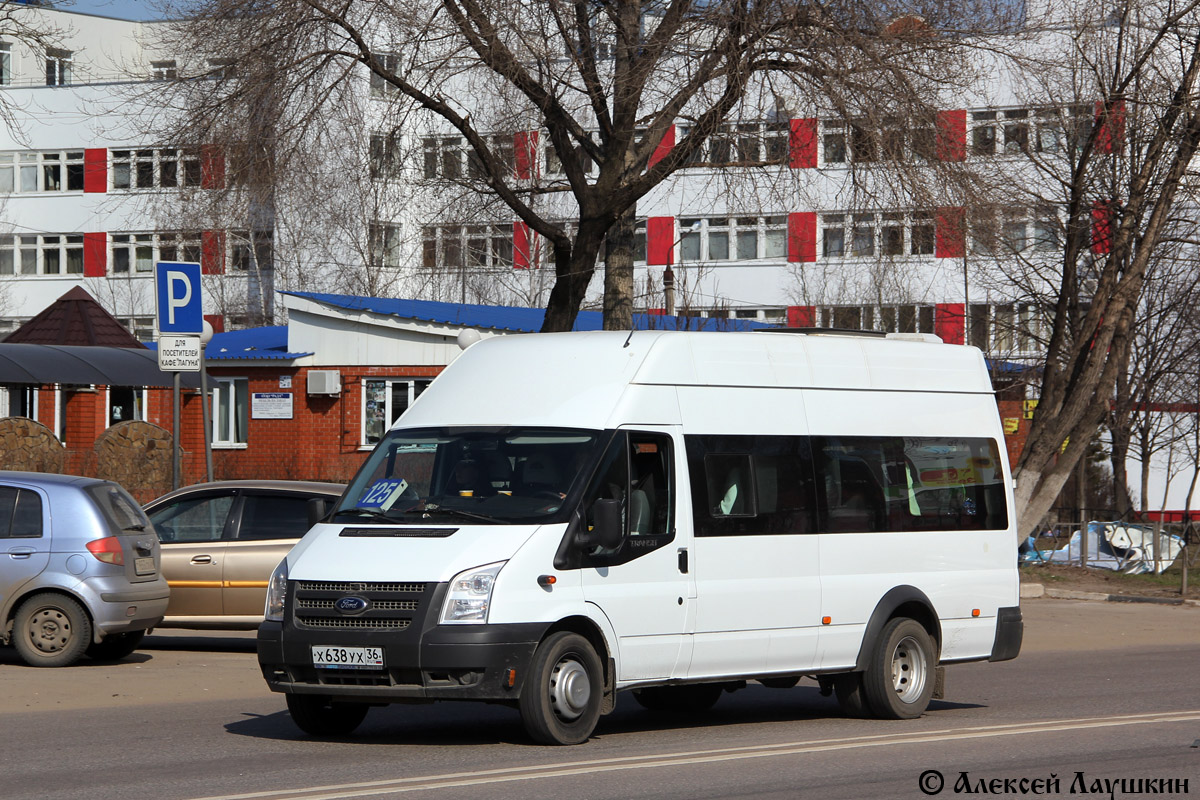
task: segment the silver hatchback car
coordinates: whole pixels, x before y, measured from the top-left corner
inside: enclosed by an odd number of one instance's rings
[[[136,501],[118,484],[93,478],[28,472],[0,471],[0,642],[14,645],[23,661],[33,666],[66,666],[86,654],[104,660],[122,658],[137,648],[147,630],[161,622],[168,604],[169,587],[161,572],[159,543],[150,522]]]

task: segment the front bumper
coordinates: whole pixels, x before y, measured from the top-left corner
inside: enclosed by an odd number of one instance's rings
[[[284,622],[266,621],[258,628],[257,649],[260,668],[271,691],[328,695],[365,702],[381,703],[441,700],[477,700],[510,701],[518,698],[527,666],[549,623],[490,625],[439,625],[438,620],[447,584],[290,581]],[[384,670],[319,669],[313,665],[312,647],[376,647],[383,650]],[[345,596],[365,600],[366,610],[345,613],[337,611],[337,601]]]
[[[319,694],[379,703],[440,700],[516,700],[530,659],[548,625],[544,624],[437,626],[423,634],[415,644],[384,635],[359,635],[348,637],[343,633],[302,632],[268,620],[259,627],[257,642],[258,661],[271,691],[302,694]],[[385,670],[345,670],[313,667],[311,647],[315,646],[380,647],[384,652]]]

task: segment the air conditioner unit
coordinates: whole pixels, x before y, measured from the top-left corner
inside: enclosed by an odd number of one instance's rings
[[[308,370],[307,375],[307,395],[335,395],[340,393],[341,389],[340,373],[336,370]]]

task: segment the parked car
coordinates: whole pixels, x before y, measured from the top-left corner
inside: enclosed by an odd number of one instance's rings
[[[32,666],[50,667],[71,665],[85,654],[105,660],[122,658],[135,651],[146,631],[157,625],[167,610],[169,587],[160,570],[160,546],[141,507],[118,483],[78,476],[0,470],[0,579],[0,641],[14,645],[22,660]]]
[[[292,481],[240,480],[198,484],[170,492],[145,506],[162,547],[162,570],[171,588],[171,599],[161,626],[180,628],[253,630],[262,622],[266,590],[270,574],[300,537],[334,504],[345,488],[342,484]]]

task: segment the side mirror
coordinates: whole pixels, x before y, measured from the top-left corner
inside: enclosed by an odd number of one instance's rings
[[[310,498],[306,505],[308,526],[310,528],[322,520],[326,516],[328,509],[328,503],[326,499],[322,498]]]
[[[592,532],[592,539],[595,544],[605,549],[612,550],[620,546],[624,536],[621,501],[614,499],[598,499],[592,507],[594,522],[594,527]]]

